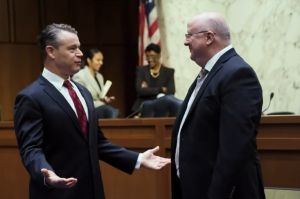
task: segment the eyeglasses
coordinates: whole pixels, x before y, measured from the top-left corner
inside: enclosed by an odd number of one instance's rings
[[[186,39],[193,37],[192,36],[197,34],[209,32],[210,31],[204,30],[206,31],[202,31],[194,33],[189,33],[185,34]]]

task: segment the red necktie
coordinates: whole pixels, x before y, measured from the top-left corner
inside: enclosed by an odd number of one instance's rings
[[[67,88],[70,96],[71,96],[73,102],[76,110],[79,123],[81,127],[82,131],[85,136],[87,136],[87,118],[84,109],[80,100],[72,86],[69,80],[65,80],[63,84],[63,86]]]

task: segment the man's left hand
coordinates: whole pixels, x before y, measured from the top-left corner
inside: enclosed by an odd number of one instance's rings
[[[171,162],[170,158],[165,158],[158,156],[154,155],[154,153],[155,153],[159,150],[159,146],[154,147],[156,148],[150,149],[141,154],[142,155],[141,164],[143,167],[151,169],[158,170],[162,168],[168,164],[172,163]]]

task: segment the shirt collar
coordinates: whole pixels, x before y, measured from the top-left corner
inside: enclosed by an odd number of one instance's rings
[[[63,86],[63,84],[65,80],[59,76],[52,72],[48,70],[48,69],[44,67],[42,74],[42,76],[48,80],[51,84],[59,90],[61,90]],[[71,84],[73,85],[72,81]],[[70,78],[69,79],[70,81]]]
[[[224,54],[232,48],[233,48],[231,44],[221,50],[212,57],[206,64],[204,68],[209,72],[210,72],[215,64],[223,54]]]

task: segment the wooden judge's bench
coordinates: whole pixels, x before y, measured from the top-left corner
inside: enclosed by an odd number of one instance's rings
[[[257,140],[265,187],[300,188],[300,116],[262,116]],[[102,120],[99,123],[105,135],[113,142],[121,145],[127,148],[142,152],[157,145],[161,146],[158,155],[169,157],[170,153],[170,141],[172,126],[174,122],[175,118],[146,118],[144,119],[116,119]],[[137,198],[152,199],[165,199],[170,198],[170,166],[167,167],[160,171],[154,171],[143,169],[134,172],[133,175],[128,175],[102,162],[101,166],[106,196],[107,199],[133,199]],[[0,198],[7,199],[28,199],[28,176],[21,162],[17,146],[12,122],[0,122]]]

